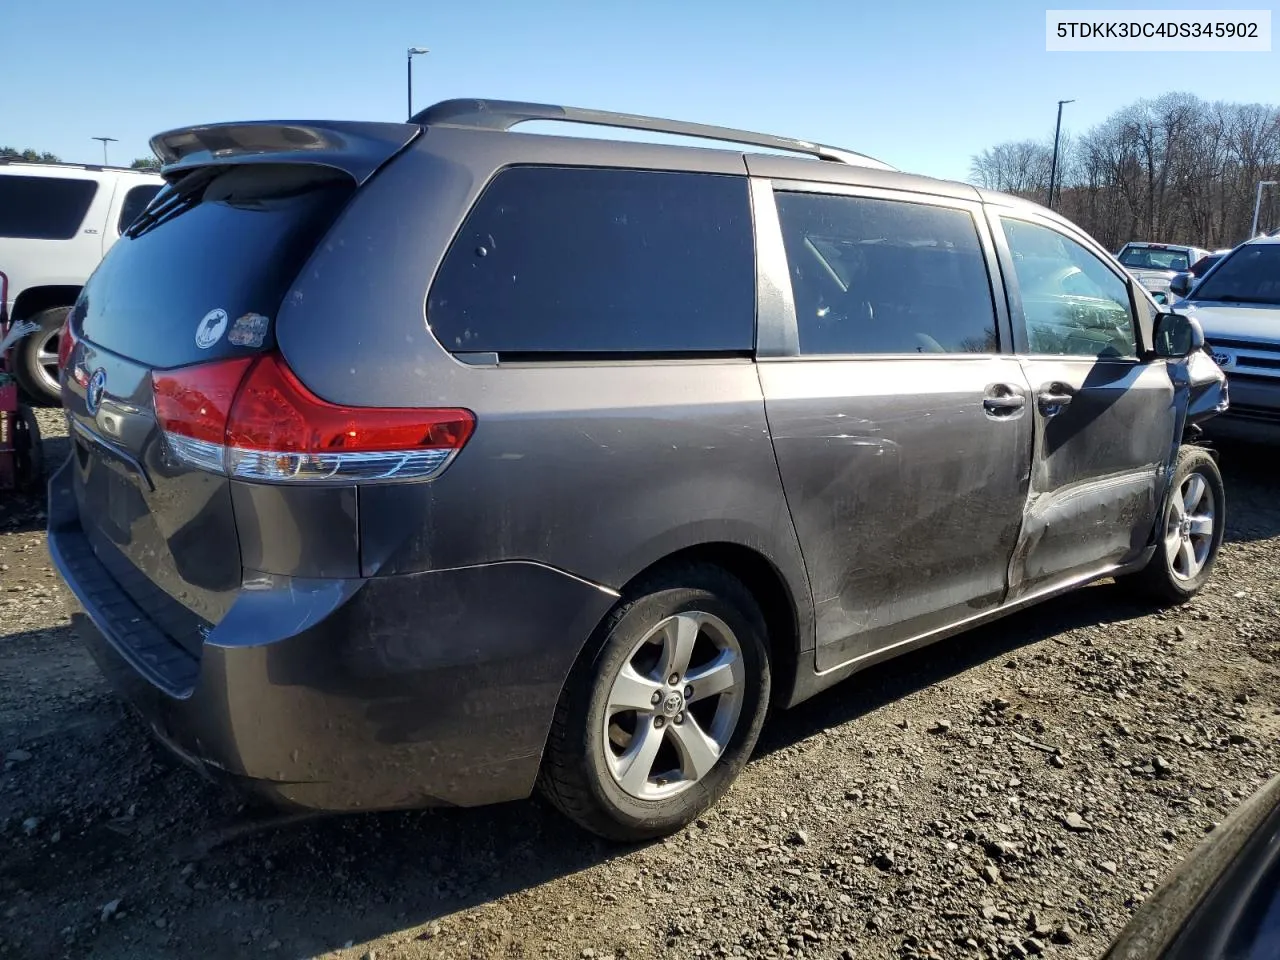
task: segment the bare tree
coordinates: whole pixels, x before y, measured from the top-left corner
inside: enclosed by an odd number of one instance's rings
[[[1257,181],[1280,178],[1280,107],[1260,104],[1207,103],[1188,93],[1173,93],[1129,105],[1079,137],[1065,142],[1060,151],[1058,209],[1114,250],[1128,240],[1144,239],[1193,244],[1210,248],[1233,245],[1247,238]],[[973,183],[1044,202],[1051,159],[1051,144],[1028,140],[995,145],[972,158],[970,177]],[[1267,204],[1259,226],[1275,229],[1275,204]]]

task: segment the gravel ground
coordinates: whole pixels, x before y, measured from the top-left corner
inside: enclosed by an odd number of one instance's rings
[[[282,821],[261,819],[170,760],[111,693],[71,634],[44,546],[41,504],[0,500],[0,881],[0,957],[163,957],[739,957],[1096,957],[1172,865],[1280,766],[1280,589],[1280,506],[1260,452],[1231,448],[1223,456],[1232,519],[1218,571],[1206,594],[1179,610],[1154,613],[1108,582],[867,672],[768,723],[755,759],[717,810],[676,838],[639,848],[608,845],[576,832],[537,800],[484,809]],[[41,411],[51,463],[66,455],[56,411]]]

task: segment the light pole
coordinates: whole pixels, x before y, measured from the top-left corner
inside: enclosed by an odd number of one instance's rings
[[[1250,240],[1258,235],[1258,226],[1261,202],[1264,186],[1277,186],[1277,181],[1271,180],[1263,180],[1258,182],[1252,224],[1249,236]]]
[[[416,55],[424,55],[430,52],[426,47],[410,47],[407,51],[407,97],[408,117],[411,119],[413,115],[413,73],[412,69],[413,57]]]
[[[118,142],[117,138],[105,137],[91,137],[91,138],[102,142],[104,159],[104,166],[108,165],[107,142]]]
[[[1051,210],[1053,207],[1058,162],[1060,135],[1063,105],[1074,102],[1074,100],[1059,100],[1057,106],[1057,121],[1055,131],[1055,135],[1049,187],[1047,205]]]

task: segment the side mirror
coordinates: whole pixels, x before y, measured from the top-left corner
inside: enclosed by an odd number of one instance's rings
[[[1191,317],[1175,313],[1159,313],[1156,318],[1154,328],[1154,351],[1157,357],[1182,359],[1205,347],[1205,340],[1203,331],[1198,321]]]
[[[1191,289],[1193,281],[1193,277],[1191,273],[1187,271],[1177,273],[1170,281],[1169,288],[1171,293],[1178,297],[1184,297],[1188,295]]]

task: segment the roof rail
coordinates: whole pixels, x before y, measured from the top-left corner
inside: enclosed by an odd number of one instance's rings
[[[93,172],[112,171],[138,173],[158,173],[158,168],[139,168],[89,163],[80,163],[69,161],[54,161],[24,158],[19,156],[0,156],[0,165],[23,165],[80,169]]]
[[[438,103],[419,112],[410,121],[424,126],[441,125],[507,131],[518,124],[531,121],[556,121],[637,130],[741,144],[813,156],[820,159],[887,170],[896,169],[882,161],[853,151],[797,139],[691,122],[573,107],[502,100],[454,99]]]

